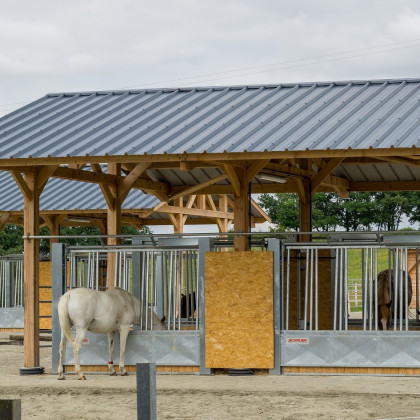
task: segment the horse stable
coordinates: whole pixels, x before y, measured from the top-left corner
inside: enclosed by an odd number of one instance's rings
[[[312,241],[311,202],[314,192],[335,192],[345,199],[351,191],[395,191],[420,189],[419,149],[420,129],[419,119],[420,79],[304,83],[269,85],[62,93],[50,94],[0,119],[0,170],[9,172],[24,196],[24,368],[39,368],[39,235],[41,195],[50,177],[98,185],[106,202],[106,228],[108,247],[84,252],[107,255],[107,287],[123,286],[122,262],[128,252],[132,259],[132,293],[164,315],[170,315],[167,331],[152,331],[146,327],[132,334],[132,353],[161,365],[191,366],[202,374],[218,368],[248,369],[269,369],[272,374],[317,372],[419,374],[420,356],[414,319],[409,319],[407,287],[412,283],[413,296],[418,296],[418,236],[382,232],[368,235],[324,234],[322,242]],[[124,202],[132,190],[139,190],[159,200],[150,213],[165,208],[178,236],[153,240],[141,239],[125,250],[119,245]],[[298,193],[301,225],[298,234],[276,237],[251,235],[251,193]],[[378,331],[377,260],[384,251],[394,278],[394,312],[392,330]],[[348,296],[348,255],[355,248],[362,261],[361,317],[353,318]],[[218,219],[219,235],[190,238],[181,231],[189,215],[207,215]],[[57,243],[57,263],[53,263],[53,287],[57,284],[56,297],[64,292],[69,282],[61,267],[70,254]],[[193,305],[187,306],[187,319],[194,329],[182,329],[180,295],[195,296],[198,311]],[[97,365],[101,338],[90,338],[87,365]],[[70,250],[75,264],[82,259],[81,250]],[[233,222],[234,232],[228,233],[228,220]],[[74,268],[70,275],[80,284]],[[136,214],[141,219],[151,209]],[[148,335],[158,345],[146,343]],[[222,252],[231,247],[235,252]]]

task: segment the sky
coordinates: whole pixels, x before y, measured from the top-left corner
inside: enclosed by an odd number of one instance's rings
[[[420,1],[412,0],[200,0],[0,0],[0,117],[49,93],[63,92],[197,86],[253,85],[299,82],[415,78],[420,78]]]

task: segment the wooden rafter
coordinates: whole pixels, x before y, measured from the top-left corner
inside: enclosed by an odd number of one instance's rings
[[[107,204],[108,208],[112,209],[114,206],[114,198],[111,190],[108,184],[103,183],[105,182],[100,182],[99,185],[100,187]],[[91,166],[95,174],[103,174],[102,170],[99,164],[92,163]]]
[[[118,187],[118,197],[123,201],[128,194],[130,190],[138,179],[147,169],[151,164],[148,162],[140,162],[134,167],[126,177],[119,182]]]
[[[20,172],[16,171],[10,171],[12,176],[22,192],[24,196],[25,197],[30,200],[33,198],[33,193],[27,184]]]
[[[215,184],[220,181],[226,179],[227,175],[220,175],[218,176],[213,178],[199,184],[185,188],[178,192],[174,194],[170,197],[170,200],[175,200],[178,198],[191,195],[198,192],[207,187],[211,185]]]
[[[234,193],[236,196],[240,196],[240,194],[241,186],[240,181],[234,167],[230,165],[226,164],[222,164],[224,165],[222,166],[224,171],[228,177],[231,183]]]
[[[245,180],[247,183],[250,182],[270,161],[269,159],[264,159],[266,160],[262,160],[256,161],[251,163],[247,169],[246,178]]]
[[[313,176],[312,181],[312,189],[314,193],[320,185],[328,178],[333,171],[343,160],[343,158],[337,158],[333,159],[330,159],[320,170],[317,174]]]

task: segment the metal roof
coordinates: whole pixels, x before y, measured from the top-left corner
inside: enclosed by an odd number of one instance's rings
[[[420,79],[397,80],[380,80],[284,84],[272,85],[139,90],[131,91],[88,92],[50,94],[0,119],[0,158],[48,157],[122,155],[194,153],[289,151],[337,149],[400,148],[420,146]]]
[[[107,205],[99,185],[91,183],[74,181],[65,179],[55,178],[50,178],[47,183],[40,197],[40,211],[68,210],[74,213],[80,210],[101,210],[106,212]],[[6,171],[0,171],[0,211],[23,211],[24,206],[22,193],[10,173]],[[128,213],[132,210],[151,209],[156,205],[160,203],[159,199],[154,196],[146,194],[137,189],[132,189],[124,201],[122,208],[123,212]],[[165,220],[169,219],[166,213],[162,212],[153,212],[146,218],[154,220]],[[251,210],[252,215],[256,217],[262,217],[256,208],[252,207]],[[188,217],[194,219],[200,219],[200,216],[189,215]]]
[[[47,183],[40,197],[40,210],[102,210],[106,211],[107,205],[99,185],[91,183],[73,181],[64,179],[50,178]],[[7,211],[19,211],[23,210],[23,196],[19,188],[10,173],[5,171],[0,171],[0,210]],[[131,209],[152,208],[160,202],[156,197],[148,195],[137,189],[132,189],[125,200],[123,205],[123,209]]]

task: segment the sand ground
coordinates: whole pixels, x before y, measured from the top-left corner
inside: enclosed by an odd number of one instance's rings
[[[157,389],[157,407],[158,419],[371,419],[420,419],[420,378],[409,377],[359,376],[249,376],[236,377],[224,375],[205,376],[179,375],[158,375],[156,379]],[[45,366],[46,374],[33,376],[19,376],[19,368],[23,366],[23,345],[3,345],[7,339],[3,334],[0,343],[0,399],[21,399],[22,419],[52,419],[121,420],[137,418],[136,376],[132,374],[128,377],[110,377],[106,375],[87,375],[87,381],[79,381],[75,375],[67,375],[66,381],[58,381],[57,376],[51,374],[51,348],[41,347],[41,366]],[[41,342],[42,346],[49,343]]]

